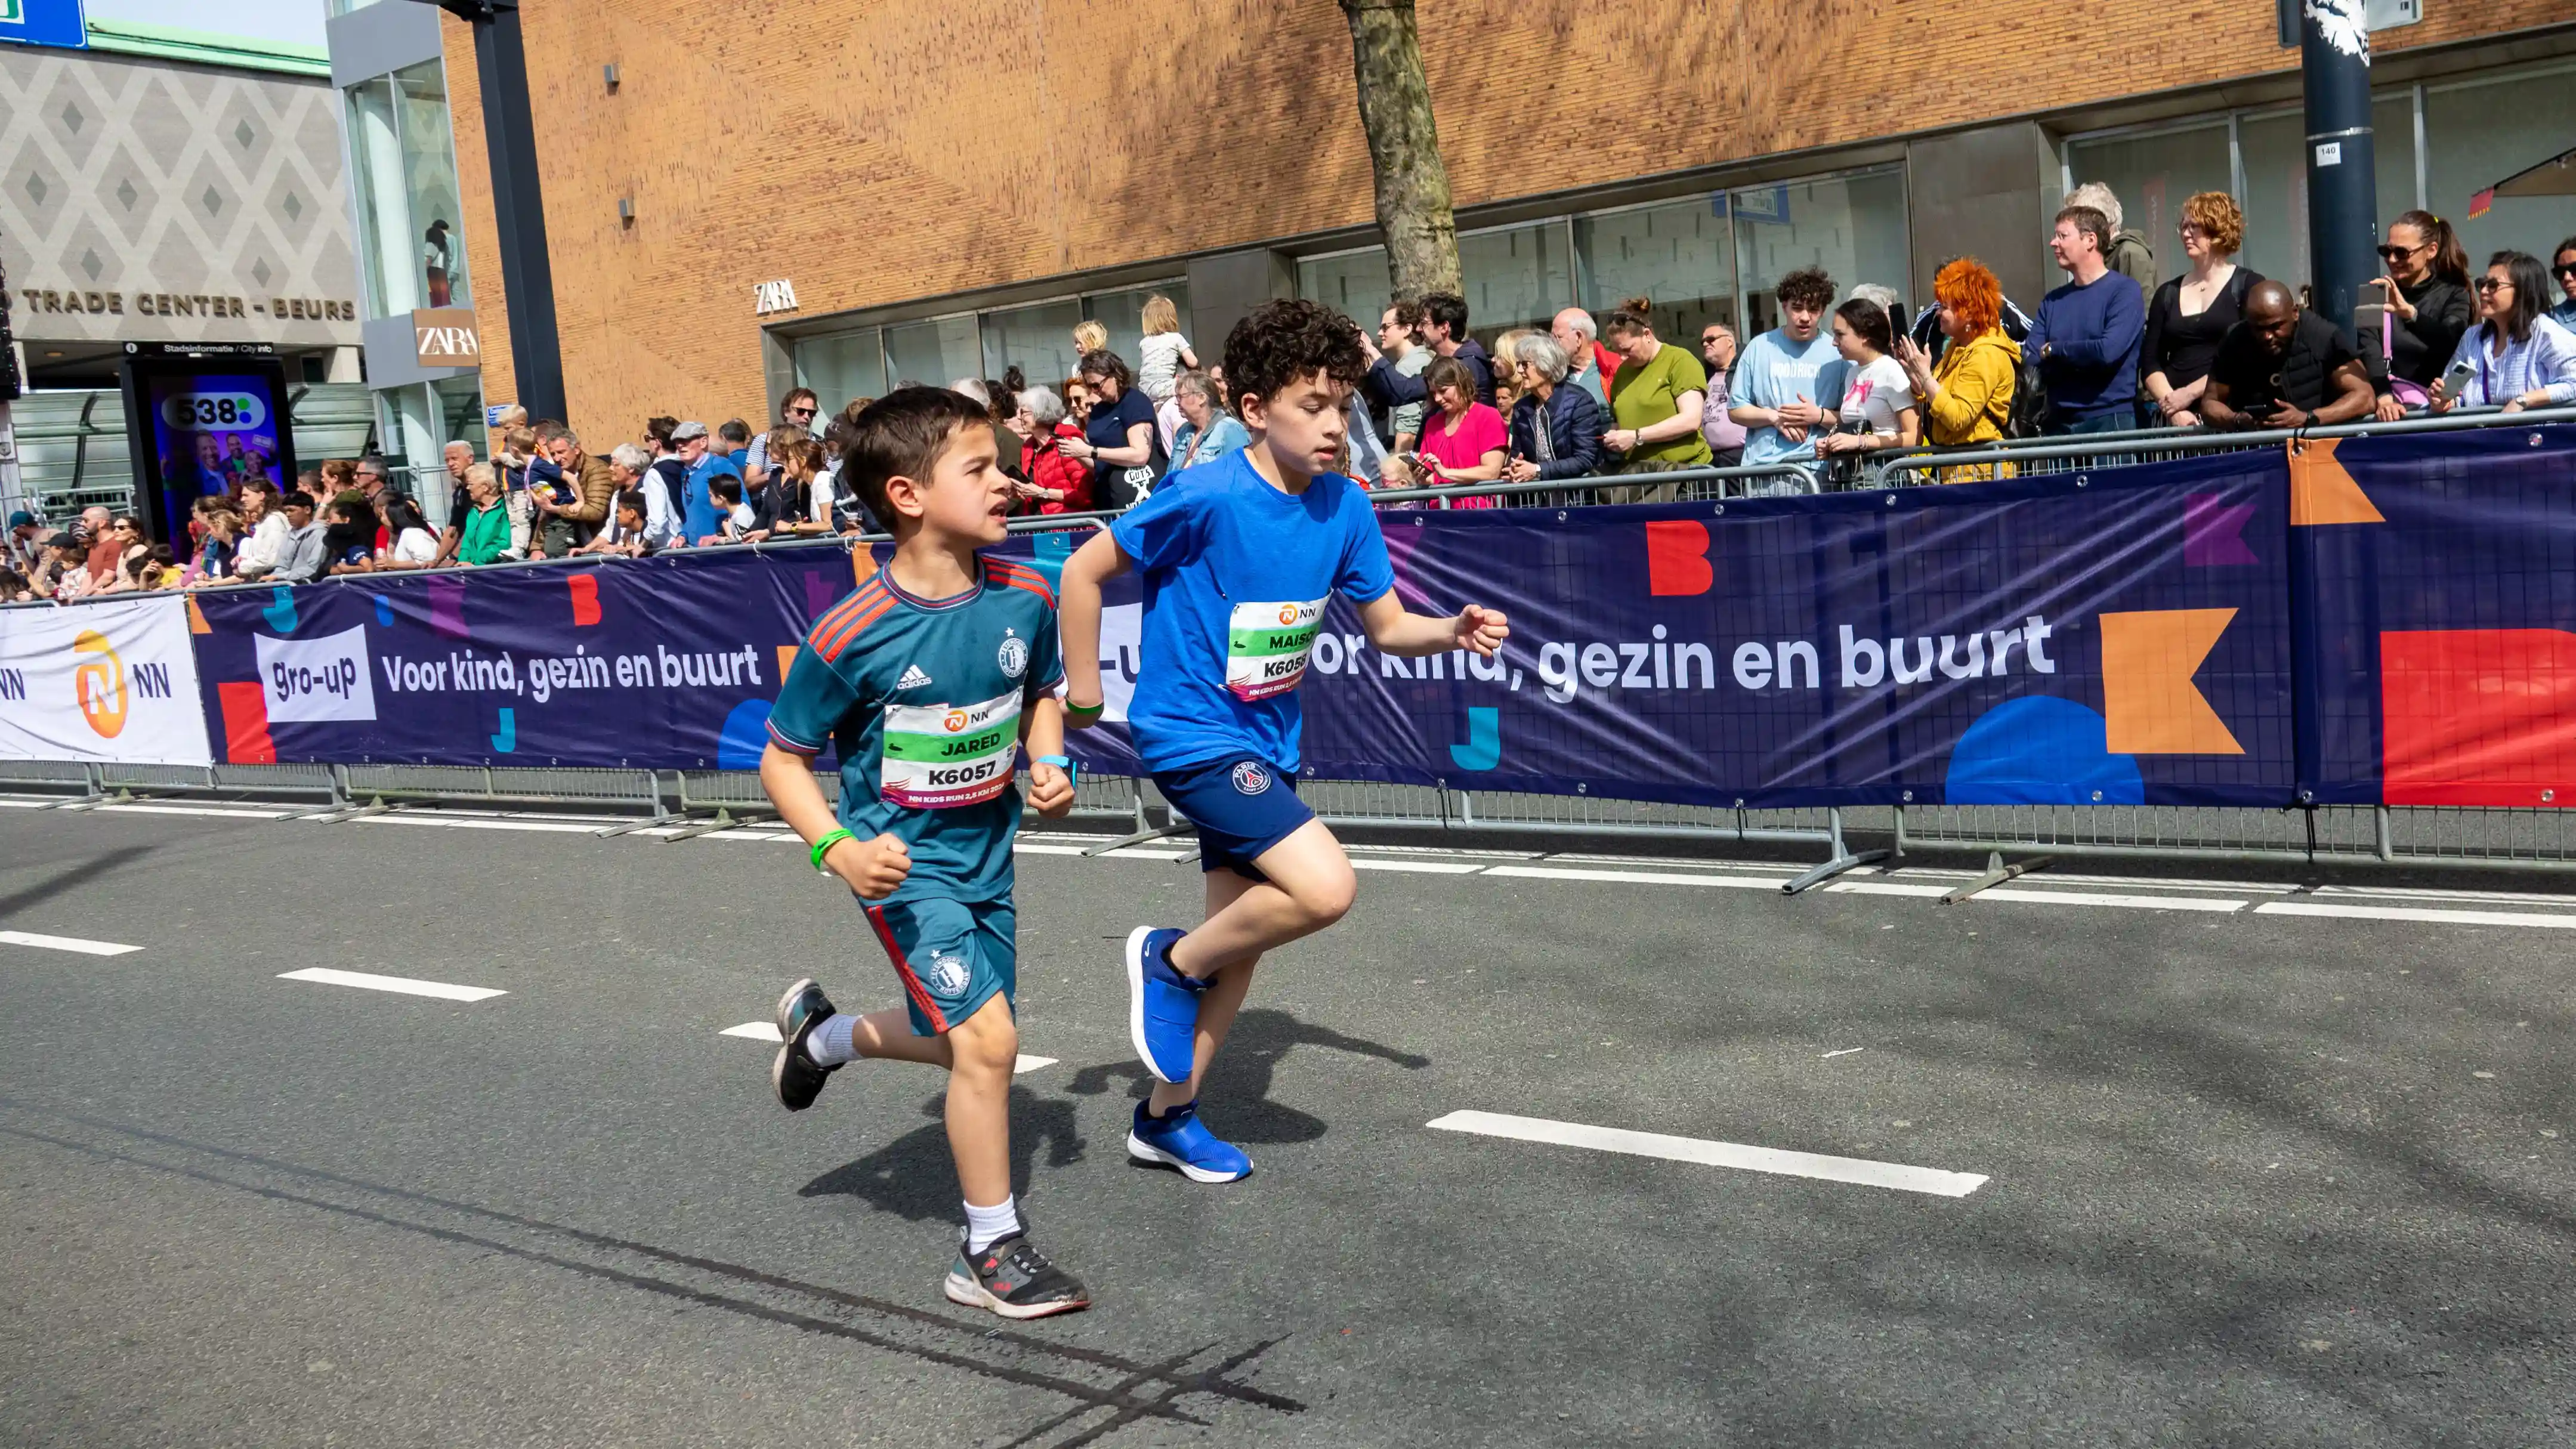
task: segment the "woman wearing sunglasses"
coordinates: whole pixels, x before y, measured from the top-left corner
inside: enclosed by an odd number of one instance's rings
[[[2535,256],[2511,250],[2496,253],[2476,286],[2482,322],[2463,337],[2459,350],[2433,391],[2433,410],[2445,413],[2458,406],[2499,406],[2506,412],[2576,403],[2576,336],[2543,312],[2549,296],[2549,274]]]
[[[2549,317],[2563,326],[2576,331],[2576,236],[2571,236],[2560,244],[2553,255],[2552,276],[2565,295],[2549,311]]]
[[[2409,210],[2390,222],[2385,243],[2378,250],[2386,271],[2373,284],[2383,292],[2387,308],[2376,324],[2357,318],[2359,338],[2370,372],[2384,387],[2376,401],[2376,417],[2391,422],[2430,402],[2430,391],[2475,318],[2466,253],[2449,222],[2423,210]]]

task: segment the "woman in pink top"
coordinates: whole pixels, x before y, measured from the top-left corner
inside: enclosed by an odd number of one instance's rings
[[[1453,485],[1500,480],[1503,474],[1508,448],[1508,429],[1496,408],[1477,401],[1472,371],[1454,358],[1439,358],[1425,370],[1424,381],[1429,398],[1437,410],[1426,417],[1417,451],[1430,478],[1422,480],[1425,486]],[[1489,494],[1439,500],[1444,507],[1483,508],[1496,506],[1497,500]]]

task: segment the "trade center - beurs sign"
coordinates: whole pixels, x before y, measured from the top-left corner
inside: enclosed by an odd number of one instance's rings
[[[248,298],[236,295],[88,290],[19,289],[21,317],[37,313],[107,315],[127,315],[129,300],[132,314],[166,318],[244,318],[256,316],[285,321],[353,322],[358,320],[354,300],[319,298]]]

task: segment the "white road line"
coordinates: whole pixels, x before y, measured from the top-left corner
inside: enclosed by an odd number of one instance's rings
[[[699,835],[692,839],[727,841],[773,842],[787,840],[802,840],[795,833],[764,830],[731,829]]]
[[[1955,887],[1936,884],[1923,884],[1889,881],[1847,880],[1829,884],[1825,889],[1830,893],[1843,893],[1911,897],[1941,897]]]
[[[2246,901],[2171,896],[2145,896],[2058,890],[2042,890],[1996,887],[1969,898],[1977,903],[1991,901],[2162,910],[2232,913],[2246,910]]]
[[[46,798],[0,798],[0,808],[44,809],[65,797],[48,797]]]
[[[1088,847],[1072,845],[1036,844],[1025,842],[1016,842],[1013,847],[1014,854],[1047,855],[1077,857],[1083,855]]]
[[[2190,889],[2236,891],[2275,894],[2295,892],[2300,887],[2288,884],[2204,879],[2103,876],[2051,868],[2044,876],[2024,879],[2083,886],[2116,885],[2165,889]]]
[[[116,956],[142,950],[141,946],[34,933],[0,930],[0,943],[98,956]]]
[[[1967,1196],[1989,1180],[1987,1176],[1875,1161],[1798,1152],[1479,1111],[1456,1111],[1426,1124],[1430,1128],[1755,1171],[1911,1191],[1956,1198]]]
[[[2490,925],[2565,929],[2576,929],[2576,913],[2564,914],[2475,910],[2438,910],[2421,908],[2344,905],[2300,902],[2270,902],[2256,908],[2257,913],[2266,914],[2402,921],[2460,925]]]
[[[281,974],[279,979],[329,984],[467,1002],[475,1002],[509,993],[502,990],[323,968],[309,968]]]
[[[1473,874],[1488,868],[1481,864],[1402,859],[1375,859],[1363,857],[1353,857],[1348,860],[1355,869],[1427,874],[1458,875]]]
[[[389,814],[361,817],[356,823],[371,825],[390,824],[422,825],[444,828],[506,830],[529,832],[588,834],[601,827],[594,824],[476,818],[458,819],[435,819],[419,814]]]
[[[776,1044],[782,1039],[773,1021],[753,1021],[722,1029],[720,1035]],[[1057,1058],[1020,1054],[1015,1059],[1014,1075],[1027,1074],[1058,1063]]]
[[[143,814],[272,820],[284,819],[291,812],[252,809],[150,804],[137,803],[100,806],[95,813],[104,814]]]
[[[2423,900],[2467,902],[2499,902],[2576,907],[2576,898],[2564,894],[2461,890],[2426,887],[2414,888],[2325,885],[2311,893],[2317,898]]]
[[[1181,860],[1187,852],[1178,850],[1150,850],[1130,848],[1108,852],[1092,858],[1105,859],[1172,861]]]
[[[1857,1047],[1853,1048],[1841,1049],[1821,1054],[1821,1059],[1829,1059],[1841,1056],[1866,1051],[1865,1047]]]
[[[1552,867],[1503,865],[1486,868],[1484,876],[1501,877],[1726,887],[1777,890],[1790,876],[1750,877],[1664,872],[1570,869]]]

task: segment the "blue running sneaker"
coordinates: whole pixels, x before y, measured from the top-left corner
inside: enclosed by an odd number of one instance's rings
[[[1195,1101],[1175,1108],[1159,1119],[1150,1115],[1150,1102],[1138,1102],[1127,1146],[1132,1159],[1172,1167],[1197,1183],[1224,1183],[1244,1178],[1254,1169],[1251,1160],[1236,1147],[1216,1138],[1197,1117]]]
[[[1194,1062],[1199,998],[1208,984],[1180,973],[1168,962],[1168,949],[1186,934],[1178,929],[1137,927],[1127,940],[1125,956],[1131,991],[1131,1039],[1138,1056],[1159,1081],[1176,1084],[1188,1081]]]

